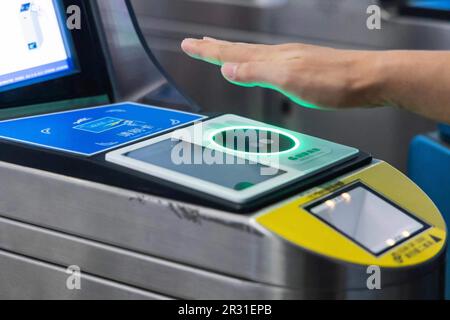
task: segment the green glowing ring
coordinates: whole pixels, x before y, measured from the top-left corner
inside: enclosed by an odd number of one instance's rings
[[[209,136],[209,140],[211,141],[215,148],[224,150],[225,151],[231,151],[237,154],[267,156],[271,156],[285,154],[290,152],[299,148],[301,144],[298,138],[291,134],[278,129],[272,128],[263,127],[255,126],[232,126],[227,128],[214,130]],[[223,132],[241,130],[245,130],[266,131],[276,133],[284,136],[292,140],[295,145],[291,149],[283,151],[272,153],[245,152],[245,151],[234,150],[225,147],[217,143],[214,139],[215,136]]]

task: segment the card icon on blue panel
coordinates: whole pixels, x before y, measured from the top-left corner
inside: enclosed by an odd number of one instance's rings
[[[10,120],[0,122],[0,138],[55,150],[89,156],[94,155],[145,138],[203,119],[205,117],[200,115],[134,103],[122,103],[112,105],[82,109]]]
[[[110,117],[106,117],[97,120],[73,127],[76,129],[90,132],[95,133],[102,133],[109,130],[117,128],[123,125],[125,125],[126,121],[122,119],[114,118]]]

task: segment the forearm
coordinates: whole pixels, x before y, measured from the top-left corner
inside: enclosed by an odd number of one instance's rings
[[[394,106],[414,112],[438,121],[450,123],[450,51],[365,51],[343,50],[300,44],[287,44],[274,46],[234,43],[208,38],[202,40],[190,39],[185,40],[182,45],[183,50],[193,57],[222,65],[222,73],[230,82],[252,86],[256,85],[276,89],[285,94],[295,102],[303,106],[326,109],[333,108],[337,109],[376,106]]]
[[[438,51],[434,52],[426,51],[381,51],[373,64],[377,71],[373,73],[379,78],[374,86],[374,92],[377,100],[382,104],[394,106],[420,114],[429,118],[450,123],[450,51]]]

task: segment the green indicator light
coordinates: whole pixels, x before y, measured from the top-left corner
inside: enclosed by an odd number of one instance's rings
[[[297,104],[304,107],[312,109],[325,110],[330,110],[329,108],[321,107],[306,101],[295,95],[279,88],[271,84],[255,82],[256,83],[245,83],[233,81],[226,78],[225,79],[229,82],[233,84],[238,86],[250,88],[255,87],[259,87],[276,91],[282,94],[287,97],[292,101]],[[192,58],[199,60],[221,67],[223,66],[223,62],[217,59],[201,57],[202,56],[190,54]]]
[[[290,100],[299,105],[307,108],[314,109],[325,110],[329,110],[326,108],[320,107],[304,100],[295,95],[280,89],[280,88],[276,87],[276,86],[265,83],[247,83],[249,84],[232,81],[226,80],[233,84],[238,86],[250,88],[255,87],[261,87],[261,88],[273,90],[278,92],[289,98]]]
[[[237,154],[249,155],[260,156],[272,156],[284,154],[288,153],[299,148],[301,144],[298,138],[291,134],[278,129],[270,128],[259,126],[232,126],[219,129],[215,130],[209,134],[209,140],[212,144],[214,148],[219,150],[226,151],[231,151]],[[273,133],[283,138],[289,143],[289,147],[285,150],[273,152],[252,152],[237,150],[234,148],[230,148],[221,144],[217,143],[216,138],[230,132],[234,133],[233,137],[235,137],[236,132],[247,132],[253,130],[256,132],[265,132],[271,134]]]

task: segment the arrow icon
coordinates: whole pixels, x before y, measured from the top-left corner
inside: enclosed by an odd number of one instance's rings
[[[430,234],[430,237],[433,238],[431,239],[435,241],[435,243],[440,243],[438,242],[442,241],[442,239]]]

